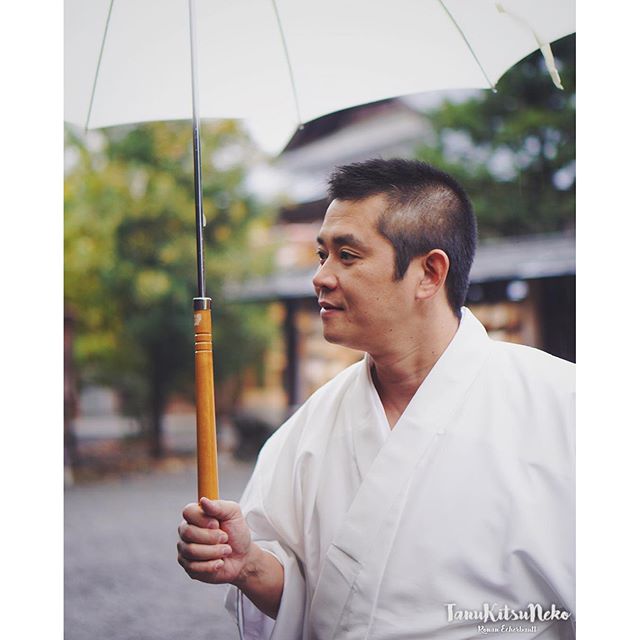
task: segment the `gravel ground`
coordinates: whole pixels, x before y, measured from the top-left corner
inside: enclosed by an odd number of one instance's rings
[[[192,464],[184,464],[171,471],[155,472],[107,481],[76,485],[65,489],[65,571],[64,598],[65,640],[238,640],[236,625],[223,606],[226,586],[204,584],[190,579],[176,562],[177,529],[183,505],[196,500],[196,470]],[[222,457],[220,461],[221,496],[227,499],[238,499],[249,477],[253,465]]]

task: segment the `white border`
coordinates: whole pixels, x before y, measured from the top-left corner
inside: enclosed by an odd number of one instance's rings
[[[630,11],[610,11],[602,4],[583,3],[578,14],[577,111],[578,116],[577,179],[578,263],[577,267],[578,329],[578,639],[622,638],[637,635],[637,581],[640,532],[638,513],[640,410],[639,340],[636,326],[638,315],[640,209],[636,192],[640,181],[636,157],[638,153],[637,40],[634,17]]]
[[[0,59],[2,63],[2,96],[0,118],[2,149],[2,249],[0,253],[2,280],[2,453],[2,534],[4,598],[1,628],[3,637],[63,638],[63,589],[62,380],[63,273],[62,212],[63,187],[62,180],[62,94],[63,8],[61,2],[4,3],[0,17]]]

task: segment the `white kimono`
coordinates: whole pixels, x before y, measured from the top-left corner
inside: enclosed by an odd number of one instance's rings
[[[302,640],[463,640],[480,637],[565,639],[574,637],[574,478],[575,474],[574,365],[534,349],[491,340],[478,320],[465,308],[461,324],[450,345],[421,385],[392,431],[370,376],[369,358],[354,364],[316,392],[266,443],[240,503],[258,544],[275,555],[284,566],[284,591],[276,622],[265,616],[234,587],[227,594],[227,608],[236,616],[243,639]],[[500,618],[498,612],[506,606],[515,611],[552,611],[552,620]],[[569,620],[559,620],[553,609],[562,610]],[[475,612],[484,611],[484,619],[474,619]]]

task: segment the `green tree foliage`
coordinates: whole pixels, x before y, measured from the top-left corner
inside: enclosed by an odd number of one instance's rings
[[[497,85],[497,93],[486,91],[459,104],[449,101],[426,114],[435,130],[435,143],[419,149],[418,156],[451,172],[467,187],[476,209],[481,233],[486,236],[509,235],[555,231],[573,228],[575,207],[575,36],[569,36],[551,45],[565,91],[557,89],[552,82],[539,51],[532,53],[504,75]]]
[[[195,224],[191,132],[189,123],[155,123],[93,132],[86,138],[69,127],[66,131],[66,152],[72,163],[65,180],[65,304],[75,314],[77,331],[75,350],[81,381],[104,383],[118,390],[125,402],[125,411],[140,418],[150,434],[153,455],[161,455],[160,419],[171,392],[193,393],[193,344],[192,299],[196,294]],[[214,299],[214,355],[217,386],[237,374],[258,357],[275,330],[260,307],[225,304],[221,288],[228,273],[235,279],[266,271],[270,256],[252,246],[251,237],[269,222],[269,215],[243,189],[243,166],[232,157],[250,153],[249,143],[232,122],[202,127],[203,203],[207,224],[205,231],[207,294]]]

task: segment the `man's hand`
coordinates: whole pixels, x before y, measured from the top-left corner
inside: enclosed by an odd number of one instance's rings
[[[178,543],[178,561],[191,578],[210,583],[233,583],[241,577],[251,546],[251,534],[238,504],[234,502],[202,498],[199,504],[192,503],[186,506],[183,511],[184,520],[177,529],[181,540]]]
[[[252,542],[251,533],[238,504],[234,502],[202,498],[199,504],[191,503],[182,510],[184,519],[178,528],[180,539],[177,545],[179,563],[191,578],[214,584],[229,583],[239,587],[261,611],[273,618],[277,616],[284,584],[284,570],[278,559]]]

